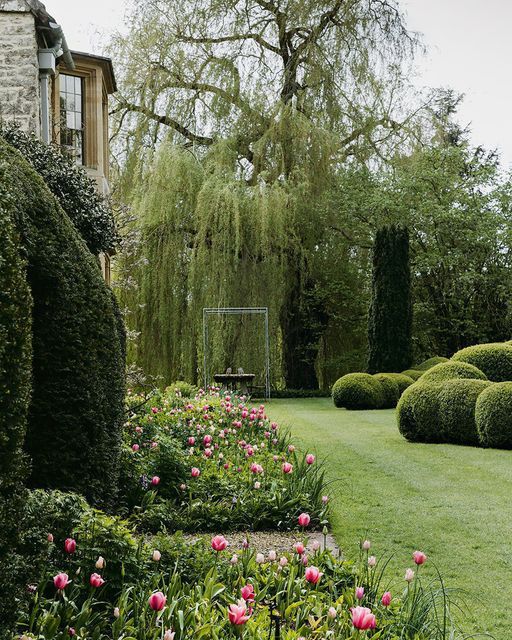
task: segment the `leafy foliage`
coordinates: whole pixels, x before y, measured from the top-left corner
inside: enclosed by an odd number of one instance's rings
[[[477,367],[484,373],[489,380],[496,382],[512,381],[512,345],[501,343],[493,343],[491,344],[481,344],[468,347],[456,353],[452,357],[454,361],[468,363]]]
[[[361,373],[354,373],[352,374],[347,374],[336,381],[332,389],[332,395],[334,403],[336,407],[344,407],[348,409],[377,409],[382,407],[384,403],[384,391],[381,384],[378,379],[369,374]]]
[[[449,361],[436,365],[424,373],[421,377],[421,382],[440,382],[459,378],[464,379],[476,379],[487,380],[487,376],[479,369],[475,366],[464,362]]]
[[[371,374],[380,371],[393,371],[398,372],[410,366],[412,359],[412,344],[411,340],[412,322],[411,278],[409,260],[409,235],[407,229],[393,226],[379,228],[376,235],[373,252],[372,298],[370,307],[368,328],[369,348],[368,370]]]
[[[440,391],[438,399],[440,421],[439,442],[446,442],[464,445],[479,445],[479,440],[475,417],[475,405],[480,394],[492,384],[488,381],[473,379],[458,380],[454,379],[446,382]]]
[[[486,447],[490,447],[508,449],[512,449],[512,381],[493,384],[478,397],[476,404],[476,420],[478,432],[481,444]]]
[[[86,171],[60,152],[57,147],[44,143],[33,135],[28,135],[16,127],[2,126],[0,130],[0,136],[20,152],[42,178],[71,220],[93,254],[112,251],[118,243],[118,238],[111,209],[107,202],[98,192],[93,181],[88,176]]]

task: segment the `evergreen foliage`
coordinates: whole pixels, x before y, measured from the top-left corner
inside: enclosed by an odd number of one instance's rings
[[[478,446],[479,440],[475,418],[475,405],[480,394],[493,384],[491,382],[477,379],[452,379],[443,384],[439,394],[439,406],[440,428],[438,434],[439,442],[446,442],[456,444]],[[436,430],[436,425],[432,424],[431,428]]]
[[[489,380],[496,382],[512,381],[512,346],[505,343],[490,343],[471,346],[461,350],[454,354],[452,358],[454,361],[466,363],[473,365],[483,371]]]
[[[44,143],[33,135],[26,134],[15,126],[1,126],[0,136],[20,152],[42,178],[71,220],[93,254],[97,255],[101,252],[108,252],[114,249],[118,242],[118,238],[111,209],[104,197],[99,194],[93,181],[88,176],[84,168],[80,167],[70,158],[62,154],[58,147]]]
[[[377,409],[383,407],[385,400],[385,394],[382,385],[376,378],[369,374],[363,373],[352,373],[344,376],[335,382],[332,389],[332,396],[335,407],[357,410],[362,409]]]
[[[481,444],[486,447],[490,447],[508,449],[512,449],[512,381],[493,384],[478,397],[476,404],[476,424]]]
[[[411,378],[416,381],[417,380],[423,376],[421,375],[425,372],[414,369],[407,369],[402,372],[402,374],[407,376]]]
[[[442,363],[450,361],[445,357],[435,356],[428,359],[418,365],[415,365],[414,369],[418,371],[426,371],[430,369],[436,365]]]
[[[487,380],[487,376],[480,370],[476,366],[463,362],[448,361],[448,362],[438,364],[427,371],[421,376],[420,383],[441,382],[446,380],[459,379],[476,379]]]
[[[369,350],[368,371],[372,373],[383,371],[402,371],[410,365],[412,358],[412,318],[411,281],[409,259],[409,235],[407,229],[392,225],[380,228],[376,233],[373,256],[372,297],[370,306],[368,328]]]
[[[384,373],[378,373],[373,376],[381,384],[384,400],[382,404],[379,408],[395,408],[401,394],[398,382],[388,374]]]
[[[17,611],[17,599],[23,586],[23,578],[20,574],[21,560],[16,552],[23,524],[22,512],[25,499],[24,484],[26,478],[27,466],[22,450],[25,433],[31,386],[31,315],[32,301],[26,278],[26,264],[19,247],[19,236],[13,224],[10,213],[13,202],[6,192],[10,175],[4,159],[0,154],[0,374],[0,622],[0,637],[7,637],[9,628]]]
[[[33,333],[32,396],[29,409],[26,448],[32,459],[31,485],[35,486],[73,490],[81,493],[96,504],[108,504],[114,500],[117,486],[118,463],[124,408],[124,367],[121,338],[119,334],[120,319],[113,306],[111,291],[104,282],[98,265],[68,217],[59,206],[41,179],[17,151],[0,140],[0,157],[9,165],[4,178],[12,193],[13,217],[27,261],[27,277],[33,300],[32,329]]]
[[[439,383],[415,383],[406,390],[400,399],[397,406],[397,418],[399,431],[406,439],[412,442],[439,442],[440,423],[439,406],[439,395],[443,385]]]

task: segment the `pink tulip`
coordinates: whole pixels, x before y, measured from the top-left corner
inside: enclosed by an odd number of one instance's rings
[[[308,465],[312,465],[315,461],[315,456],[312,454],[307,454],[306,457],[306,462]]]
[[[288,474],[292,473],[293,469],[293,465],[292,464],[288,462],[284,462],[282,466],[282,469],[283,473]]]
[[[228,617],[231,624],[236,625],[243,625],[248,621],[250,617],[250,612],[248,615],[247,605],[243,599],[239,600],[237,604],[230,604],[228,612]]]
[[[169,629],[165,631],[163,640],[174,640],[176,631],[175,633]]]
[[[73,627],[69,627],[68,630],[68,634],[70,637],[74,637],[76,634],[76,632],[74,628]]]
[[[295,450],[295,446],[293,445],[289,445],[288,447],[288,451],[291,453],[293,453]]]
[[[408,568],[405,573],[404,580],[410,583],[414,578],[415,573],[414,572],[412,569]]]
[[[426,562],[427,558],[426,554],[420,551],[415,551],[412,556],[414,561],[418,566],[423,564]]]
[[[364,595],[364,588],[362,587],[357,587],[355,593],[357,599],[359,600],[363,599]]]
[[[246,586],[242,587],[241,592],[242,598],[247,602],[253,602],[254,600],[254,586],[251,584],[247,584]]]
[[[105,582],[105,581],[100,575],[96,573],[92,573],[89,581],[92,587],[97,588],[101,587]]]
[[[68,575],[65,573],[60,573],[55,576],[54,575],[53,581],[55,586],[58,590],[62,590],[66,588],[70,581]]]
[[[352,624],[356,629],[361,630],[374,629],[376,625],[375,615],[371,611],[371,610],[365,607],[358,606],[351,609],[352,617]]]
[[[306,553],[303,553],[301,557],[301,561],[304,566],[307,566],[309,561],[309,559]]]
[[[376,557],[372,555],[373,556],[369,556],[368,561],[368,566],[371,567],[375,567],[377,562]]]
[[[195,443],[195,438],[191,436],[190,438],[189,436],[187,441],[189,446],[193,446]]]
[[[364,540],[362,544],[362,549],[368,551],[371,547],[371,542],[368,540]]]
[[[304,553],[305,549],[305,547],[303,543],[302,542],[298,542],[296,543],[295,543],[294,547],[297,553],[297,554],[301,555]]]
[[[322,498],[322,502],[324,505],[328,503],[329,501],[329,496],[325,495],[323,495]]]
[[[65,552],[69,554],[73,554],[76,550],[76,542],[75,540],[71,538],[67,538],[64,543]]]
[[[388,591],[384,593],[381,599],[381,601],[384,607],[388,607],[390,605],[392,598],[392,596],[390,592]]]
[[[54,542],[54,538],[53,534],[49,533],[47,536],[47,540],[49,543],[53,543]]]
[[[306,568],[305,574],[305,578],[309,583],[314,584],[316,585],[319,581],[322,575],[318,568],[314,566],[311,566]]]
[[[329,609],[327,614],[329,618],[333,620],[336,618],[337,614],[337,612],[335,608],[331,606]]]
[[[165,607],[166,601],[166,596],[162,592],[158,591],[150,595],[148,602],[151,609],[155,611],[161,611]]]
[[[135,444],[132,445],[132,449],[135,453],[136,452],[140,449],[139,445],[135,443]]]
[[[228,545],[228,543],[226,539],[221,535],[216,535],[218,536],[213,537],[211,541],[211,545],[212,549],[218,552],[223,551]]]
[[[310,523],[311,519],[310,515],[307,513],[301,513],[298,518],[298,522],[299,526],[303,527],[307,527]]]
[[[151,484],[154,486],[158,486],[158,485],[160,482],[160,477],[158,476],[153,476],[151,480]]]
[[[191,475],[194,479],[195,478],[199,477],[200,473],[200,471],[198,468],[194,467],[191,470]]]
[[[255,474],[259,474],[263,473],[263,468],[260,464],[254,463],[253,463],[250,468],[250,471]]]

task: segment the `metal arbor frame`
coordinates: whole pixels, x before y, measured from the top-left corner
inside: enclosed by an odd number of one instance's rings
[[[259,315],[264,315],[265,331],[265,395],[268,400],[270,397],[270,353],[269,332],[268,307],[248,307],[244,308],[230,307],[222,307],[220,308],[203,308],[203,321],[204,381],[205,389],[207,389],[209,384],[208,355],[209,338],[208,329],[208,320],[209,316],[214,315],[220,316],[225,315],[248,315],[252,314]]]

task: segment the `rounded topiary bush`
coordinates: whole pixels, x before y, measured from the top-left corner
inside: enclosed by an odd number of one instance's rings
[[[481,446],[508,449],[512,449],[512,382],[504,382],[492,385],[481,393],[477,400],[475,413],[477,430]]]
[[[463,362],[471,364],[477,367],[484,372],[488,379],[494,382],[512,381],[512,345],[504,343],[490,343],[471,346],[457,352],[452,359],[458,362]]]
[[[397,416],[399,431],[407,440],[414,442],[439,442],[440,421],[439,416],[439,394],[443,385],[432,383],[428,384],[418,383],[411,386],[405,390],[397,405]]]
[[[384,375],[390,378],[395,381],[398,386],[399,390],[399,395],[401,396],[405,390],[414,383],[415,379],[410,376],[400,373],[388,373],[379,375]]]
[[[414,381],[415,381],[422,377],[424,371],[420,371],[415,369],[407,369],[402,372],[401,375],[404,375],[410,378]]]
[[[415,370],[422,371],[422,372],[426,371],[439,364],[446,362],[448,362],[448,358],[439,356],[435,356],[426,360],[420,364],[415,366]]]
[[[492,382],[476,379],[454,379],[443,382],[438,398],[438,403],[440,423],[439,441],[465,445],[478,445],[479,441],[475,417],[475,408],[478,397],[484,390],[491,386]]]
[[[398,383],[390,374],[382,373],[373,374],[373,376],[381,384],[383,396],[383,402],[380,408],[395,408],[401,393]]]
[[[27,278],[33,301],[32,326],[32,396],[29,408],[25,446],[32,459],[31,485],[39,487],[71,490],[81,493],[94,503],[105,505],[115,501],[121,440],[121,429],[124,417],[124,379],[123,340],[119,333],[120,319],[113,304],[112,293],[103,280],[99,265],[67,215],[60,207],[40,177],[18,153],[0,138],[0,159],[7,166],[5,178],[13,195],[11,215],[27,262]]]
[[[475,366],[467,363],[461,362],[448,361],[437,365],[425,372],[421,378],[421,384],[427,383],[438,382],[455,379],[474,379],[487,380],[486,375]]]
[[[381,383],[376,378],[369,374],[363,373],[352,373],[344,376],[335,382],[332,389],[332,395],[335,406],[339,408],[356,409],[376,409],[382,407],[384,403],[384,393]]]

